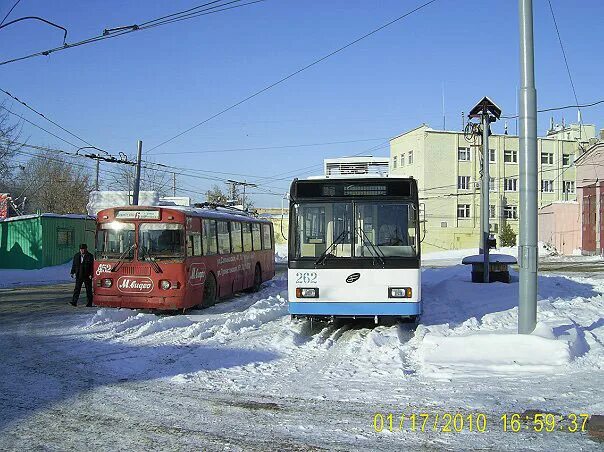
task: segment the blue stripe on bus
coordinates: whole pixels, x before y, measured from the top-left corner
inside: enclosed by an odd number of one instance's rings
[[[371,316],[378,315],[417,315],[421,314],[421,302],[406,303],[394,302],[290,302],[288,309],[290,314],[301,315],[344,315],[348,316],[353,315],[367,315]]]

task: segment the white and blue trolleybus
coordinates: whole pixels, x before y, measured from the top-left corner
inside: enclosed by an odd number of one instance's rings
[[[339,176],[326,178],[295,179],[290,188],[288,280],[289,312],[292,318],[331,319],[340,317],[353,318],[371,317],[377,322],[384,317],[408,318],[417,319],[422,312],[420,274],[419,209],[417,183],[413,178]]]

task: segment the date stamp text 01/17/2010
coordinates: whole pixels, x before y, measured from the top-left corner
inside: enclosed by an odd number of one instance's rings
[[[510,413],[504,413],[497,419],[491,419],[484,413],[451,413],[447,412],[439,413],[425,413],[396,414],[392,413],[375,413],[373,417],[373,428],[375,432],[389,431],[394,432],[410,431],[415,432],[426,432],[430,431],[447,433],[474,432],[483,433],[496,428],[504,432],[519,432],[524,431],[545,432],[549,433],[559,431],[574,433],[586,431],[589,414],[581,413],[570,413],[566,415],[562,415],[551,413],[534,413],[530,414]]]

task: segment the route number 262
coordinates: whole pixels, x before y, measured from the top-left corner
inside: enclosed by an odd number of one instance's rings
[[[296,284],[317,284],[318,280],[318,276],[316,272],[297,272],[296,275]]]

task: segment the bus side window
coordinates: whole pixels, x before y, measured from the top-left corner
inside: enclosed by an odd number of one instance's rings
[[[252,251],[253,247],[252,242],[252,225],[249,223],[244,223],[242,224],[243,246],[243,251],[246,252]]]
[[[203,255],[213,255],[217,254],[217,230],[216,221],[208,219],[203,219],[202,226],[203,224]]]
[[[186,245],[187,251],[186,253],[187,257],[200,256],[202,255],[202,249],[201,232],[196,230],[199,225],[200,219],[196,218],[187,218],[187,232]]]
[[[268,250],[272,248],[272,242],[271,225],[267,224],[263,224],[262,226],[262,230],[263,234],[262,235],[263,249]]]
[[[254,251],[258,251],[262,249],[261,240],[260,224],[258,223],[252,223],[252,231],[253,245],[253,249]]]
[[[230,244],[229,223],[226,221],[217,221],[218,243],[218,250],[219,254],[230,254],[231,250]]]
[[[232,248],[232,252],[235,253],[242,252],[243,248],[242,244],[241,223],[232,221],[234,222],[230,222],[230,233]]]

